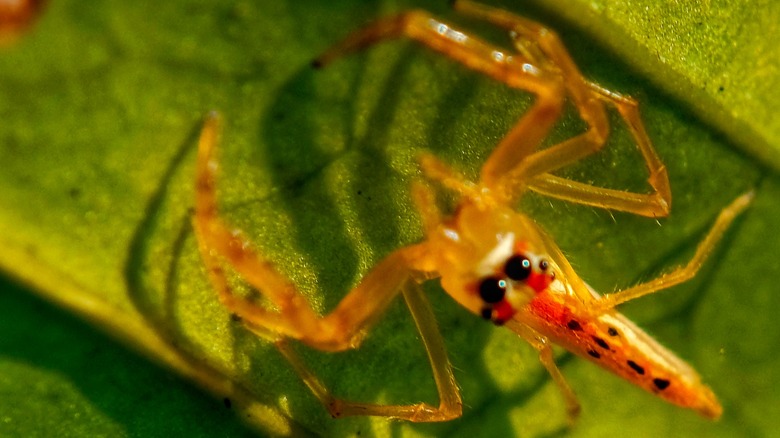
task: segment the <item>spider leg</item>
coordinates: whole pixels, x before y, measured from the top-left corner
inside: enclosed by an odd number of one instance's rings
[[[503,149],[524,148],[517,143],[529,134],[534,134],[536,130],[534,126],[523,128],[517,125],[499,145],[483,167],[480,179],[490,188],[500,187],[511,192],[521,192],[527,180],[536,175],[563,167],[599,150],[605,142],[609,129],[609,124],[604,107],[600,100],[594,99],[587,83],[556,34],[552,31],[535,22],[502,10],[469,1],[458,1],[453,5],[456,10],[472,17],[484,20],[508,30],[519,52],[524,53],[534,53],[535,68],[546,71],[548,77],[557,77],[577,108],[581,117],[588,125],[587,131],[573,138],[528,156],[527,150],[522,160],[506,161]]]
[[[249,324],[264,328],[281,336],[293,338],[320,350],[337,351],[356,347],[362,339],[367,328],[382,314],[389,304],[399,293],[402,285],[411,278],[427,275],[415,266],[426,263],[427,250],[423,244],[402,248],[388,255],[351,291],[342,300],[332,312],[324,316],[318,315],[306,299],[287,278],[277,272],[271,263],[254,250],[250,241],[238,230],[230,228],[218,216],[215,195],[215,183],[218,164],[214,153],[219,129],[219,117],[213,113],[206,119],[200,140],[197,173],[196,211],[193,221],[199,248],[211,281],[217,290],[223,304]],[[278,311],[272,310],[233,294],[220,263],[221,259],[227,262],[244,280],[267,298]]]
[[[553,352],[548,339],[528,326],[514,320],[509,320],[506,324],[507,327],[525,340],[538,351],[540,361],[546,369],[559,389],[565,401],[568,419],[570,424],[573,424],[579,416],[581,408],[576,395],[567,382],[555,363]]]
[[[456,192],[461,196],[469,197],[473,198],[479,194],[479,188],[474,184],[468,181],[465,177],[431,154],[424,153],[419,156],[420,167],[425,177],[431,180],[435,180],[445,187]],[[418,210],[422,211],[423,207],[418,204]]]
[[[622,211],[649,217],[667,217],[671,208],[671,191],[666,169],[651,144],[639,115],[637,102],[631,98],[604,89],[593,83],[589,83],[590,88],[601,99],[610,104],[614,105],[625,121],[635,139],[645,161],[649,174],[648,182],[653,189],[653,193],[647,194],[608,189],[587,184],[545,173],[539,174],[528,182],[529,189],[542,194],[571,202],[602,208]]]
[[[439,406],[422,403],[407,405],[384,405],[349,401],[334,397],[323,383],[306,365],[285,340],[276,341],[276,346],[317,398],[328,410],[334,418],[358,415],[367,415],[397,418],[415,422],[428,422],[445,421],[459,417],[462,413],[462,400],[446,352],[443,340],[437,326],[430,304],[421,289],[412,280],[403,289],[403,296],[412,315],[429,358],[439,397]]]
[[[754,197],[754,192],[750,191],[738,197],[729,205],[722,210],[711,229],[699,244],[692,258],[687,264],[648,282],[614,293],[602,296],[592,304],[596,311],[605,311],[614,307],[619,304],[662,290],[689,280],[694,277],[725,232],[737,216],[747,208]]]
[[[671,206],[671,193],[665,168],[656,153],[646,133],[638,111],[637,104],[633,99],[607,90],[585,80],[558,37],[554,32],[531,20],[500,10],[466,0],[455,2],[455,9],[476,18],[482,19],[508,30],[518,50],[522,53],[532,54],[536,63],[559,74],[581,117],[590,126],[585,133],[536,153],[519,162],[508,172],[504,168],[507,190],[518,196],[525,187],[549,196],[603,208],[614,209],[652,217],[667,216]],[[649,174],[649,182],[653,190],[653,194],[641,194],[601,188],[559,177],[547,173],[572,163],[598,150],[603,146],[608,134],[609,126],[603,102],[613,105],[627,124],[645,161]],[[489,174],[497,172],[491,165],[492,156],[483,169],[483,180],[502,177]],[[510,140],[505,147],[513,147]]]
[[[545,173],[535,177],[528,182],[528,188],[533,191],[547,196],[575,203],[611,210],[616,210],[653,218],[664,217],[668,216],[670,209],[669,204],[660,193],[645,194],[604,188]]]
[[[353,415],[378,415],[422,422],[443,421],[461,416],[462,406],[460,395],[444,345],[429,303],[413,279],[432,275],[426,248],[422,245],[404,248],[391,254],[381,262],[350,292],[331,313],[323,317],[316,314],[306,299],[296,291],[293,285],[273,268],[271,264],[252,249],[250,242],[237,231],[229,229],[218,216],[215,194],[215,185],[218,166],[214,151],[218,144],[219,118],[215,112],[206,118],[200,139],[197,169],[197,188],[194,227],[202,257],[212,283],[218,292],[222,303],[232,312],[241,317],[249,330],[272,341],[318,399],[324,404],[334,417]],[[357,347],[371,323],[379,317],[401,290],[415,322],[428,355],[440,400],[439,407],[423,403],[411,405],[383,405],[350,402],[333,397],[319,379],[311,372],[288,344],[288,338],[296,339],[312,347],[327,351],[334,351]],[[233,294],[219,259],[224,259],[250,284],[263,294],[278,308],[276,312]],[[430,207],[422,212],[426,223],[440,220],[438,212]],[[418,204],[425,203],[425,189],[417,189],[415,197]]]
[[[435,195],[430,187],[425,183],[421,181],[413,181],[411,188],[411,193],[416,207],[421,216],[426,236],[431,235],[442,222],[442,214],[436,203]]]
[[[471,69],[484,74],[513,88],[526,90],[537,95],[536,101],[498,145],[483,167],[481,179],[486,186],[495,190],[499,197],[503,196],[503,186],[504,176],[533,151],[547,135],[551,127],[560,116],[565,95],[560,74],[532,65],[521,55],[506,54],[499,49],[476,38],[469,36],[423,11],[414,10],[397,15],[380,19],[357,31],[329,49],[312,63],[318,67],[325,66],[337,58],[385,40],[405,37],[415,40]],[[586,120],[594,118],[589,115],[592,111],[585,115]]]

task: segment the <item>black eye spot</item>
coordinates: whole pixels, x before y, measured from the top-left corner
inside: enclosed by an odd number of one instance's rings
[[[546,271],[549,267],[549,263],[548,261],[544,259],[539,262],[539,269],[542,271]]]
[[[479,286],[479,293],[481,298],[487,303],[496,303],[502,300],[505,294],[507,285],[505,280],[494,277],[489,277],[482,281]]]
[[[524,280],[529,277],[531,270],[531,263],[529,259],[522,255],[514,255],[507,260],[504,270],[507,276],[511,279],[517,281]]]

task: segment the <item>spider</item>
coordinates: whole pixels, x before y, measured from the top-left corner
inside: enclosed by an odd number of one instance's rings
[[[216,155],[220,122],[216,112],[206,118],[199,142],[197,165],[194,228],[202,258],[223,306],[240,317],[250,331],[271,340],[316,397],[334,417],[357,415],[383,416],[418,422],[446,421],[462,415],[462,400],[431,307],[418,284],[439,277],[442,289],[472,314],[513,331],[537,350],[542,363],[562,393],[571,422],[577,417],[581,406],[554,361],[551,344],[556,344],[677,405],[692,409],[715,420],[723,411],[716,397],[692,368],[615,310],[615,306],[692,279],[734,218],[748,206],[754,193],[744,193],[723,210],[689,262],[654,280],[608,295],[599,295],[578,276],[553,240],[533,220],[511,207],[529,190],[566,201],[656,218],[670,214],[671,193],[666,169],[653,148],[640,119],[636,101],[585,80],[555,33],[535,22],[498,9],[464,0],[454,3],[455,10],[507,30],[516,52],[502,51],[417,9],[381,19],[353,33],[314,61],[319,68],[344,55],[391,38],[406,37],[513,88],[533,92],[536,101],[497,146],[481,168],[478,182],[470,182],[431,154],[421,156],[420,163],[424,176],[456,194],[458,201],[453,214],[447,216],[438,209],[434,192],[427,183],[414,182],[411,193],[424,225],[424,241],[395,250],[384,258],[327,315],[319,315],[289,279],[277,272],[272,263],[256,251],[246,237],[219,217],[215,189],[218,167]],[[398,295],[403,296],[426,349],[439,397],[439,404],[385,405],[348,401],[334,396],[289,345],[291,339],[323,351],[334,352],[358,348],[370,328]],[[557,176],[551,173],[601,149],[608,134],[607,106],[615,107],[628,127],[645,161],[652,193],[646,194],[602,188]],[[569,97],[588,126],[584,133],[542,150],[536,150],[561,114],[564,100]],[[233,294],[222,265],[227,265],[272,303],[273,309]]]

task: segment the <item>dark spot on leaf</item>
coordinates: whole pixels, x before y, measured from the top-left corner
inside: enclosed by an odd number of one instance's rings
[[[666,379],[656,378],[652,380],[655,385],[659,390],[663,390],[667,388],[670,384],[670,381]]]
[[[223,399],[223,403],[226,408],[229,409],[232,407],[232,402],[230,398],[226,397]]]
[[[644,375],[645,371],[645,369],[644,368],[633,361],[628,359],[627,363],[634,371],[641,375]]]
[[[576,331],[580,331],[583,329],[582,328],[579,322],[575,320],[571,320],[567,323],[567,327],[572,330]]]

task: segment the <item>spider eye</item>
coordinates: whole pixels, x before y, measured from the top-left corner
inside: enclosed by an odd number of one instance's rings
[[[505,280],[494,277],[488,277],[479,283],[479,293],[481,298],[487,303],[493,304],[499,302],[504,298],[506,291],[507,283]]]
[[[545,271],[549,268],[549,262],[546,260],[544,259],[539,262],[539,266],[540,270]]]
[[[514,255],[508,259],[505,265],[504,270],[507,276],[512,280],[519,281],[527,279],[531,272],[531,261],[526,257],[522,255]]]

